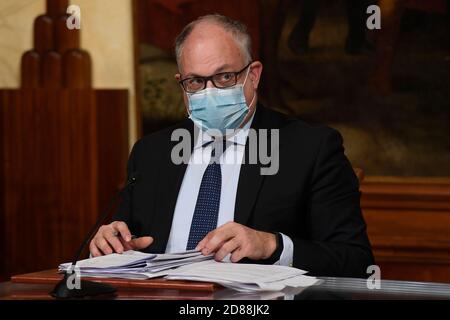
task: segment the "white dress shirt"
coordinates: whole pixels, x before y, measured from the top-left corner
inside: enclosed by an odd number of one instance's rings
[[[178,196],[173,218],[170,234],[166,248],[166,253],[185,251],[188,240],[191,224],[203,175],[210,161],[212,150],[214,143],[204,146],[208,142],[213,140],[213,138],[201,130],[195,143],[193,152],[185,173]],[[253,118],[245,126],[234,135],[227,139],[231,143],[222,154],[218,155],[222,173],[222,179],[220,200],[217,227],[234,220],[234,214],[237,188],[239,180],[240,170],[243,158],[249,129]],[[283,243],[284,247],[280,259],[274,264],[285,265],[287,266],[292,265],[293,257],[293,241],[287,236],[282,233]],[[218,150],[222,149],[221,145]]]

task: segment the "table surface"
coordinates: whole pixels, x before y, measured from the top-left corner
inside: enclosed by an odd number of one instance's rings
[[[401,299],[450,299],[450,284],[381,280],[381,289],[367,289],[367,279],[322,277],[322,284],[303,289],[299,292],[272,292],[247,294],[228,289],[219,289],[213,292],[170,289],[142,288],[118,288],[116,299],[169,300],[231,300],[236,299],[240,300],[295,299],[302,300],[306,299],[361,300],[384,299],[390,300]],[[23,299],[49,300],[53,299],[48,293],[52,290],[54,285],[50,284],[30,284],[6,282],[0,284],[0,300]]]

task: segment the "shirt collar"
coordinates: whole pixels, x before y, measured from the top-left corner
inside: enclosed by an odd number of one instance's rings
[[[254,113],[247,123],[234,134],[233,135],[228,137],[226,140],[234,144],[239,145],[245,146],[246,144],[248,133],[254,118],[255,113]],[[215,139],[209,135],[204,131],[200,129],[196,142],[193,149],[197,149],[202,147],[209,142],[213,141]]]

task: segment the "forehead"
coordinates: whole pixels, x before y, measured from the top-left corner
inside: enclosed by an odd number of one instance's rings
[[[233,71],[242,68],[245,61],[242,48],[231,32],[225,30],[220,26],[216,24],[208,22],[202,22],[195,26],[191,33],[186,40],[183,46],[180,59],[180,72],[185,75],[192,74],[203,76],[211,75],[225,65],[229,66],[229,70],[220,70],[223,71]]]

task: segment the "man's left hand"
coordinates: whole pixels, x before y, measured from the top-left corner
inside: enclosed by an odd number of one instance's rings
[[[229,254],[231,254],[231,262],[237,262],[244,258],[255,260],[267,259],[273,254],[276,249],[276,234],[265,232],[255,230],[234,222],[228,222],[222,226],[208,233],[204,239],[198,243],[196,249],[202,252],[203,255],[208,255],[214,253],[214,257],[216,261],[221,261]]]

